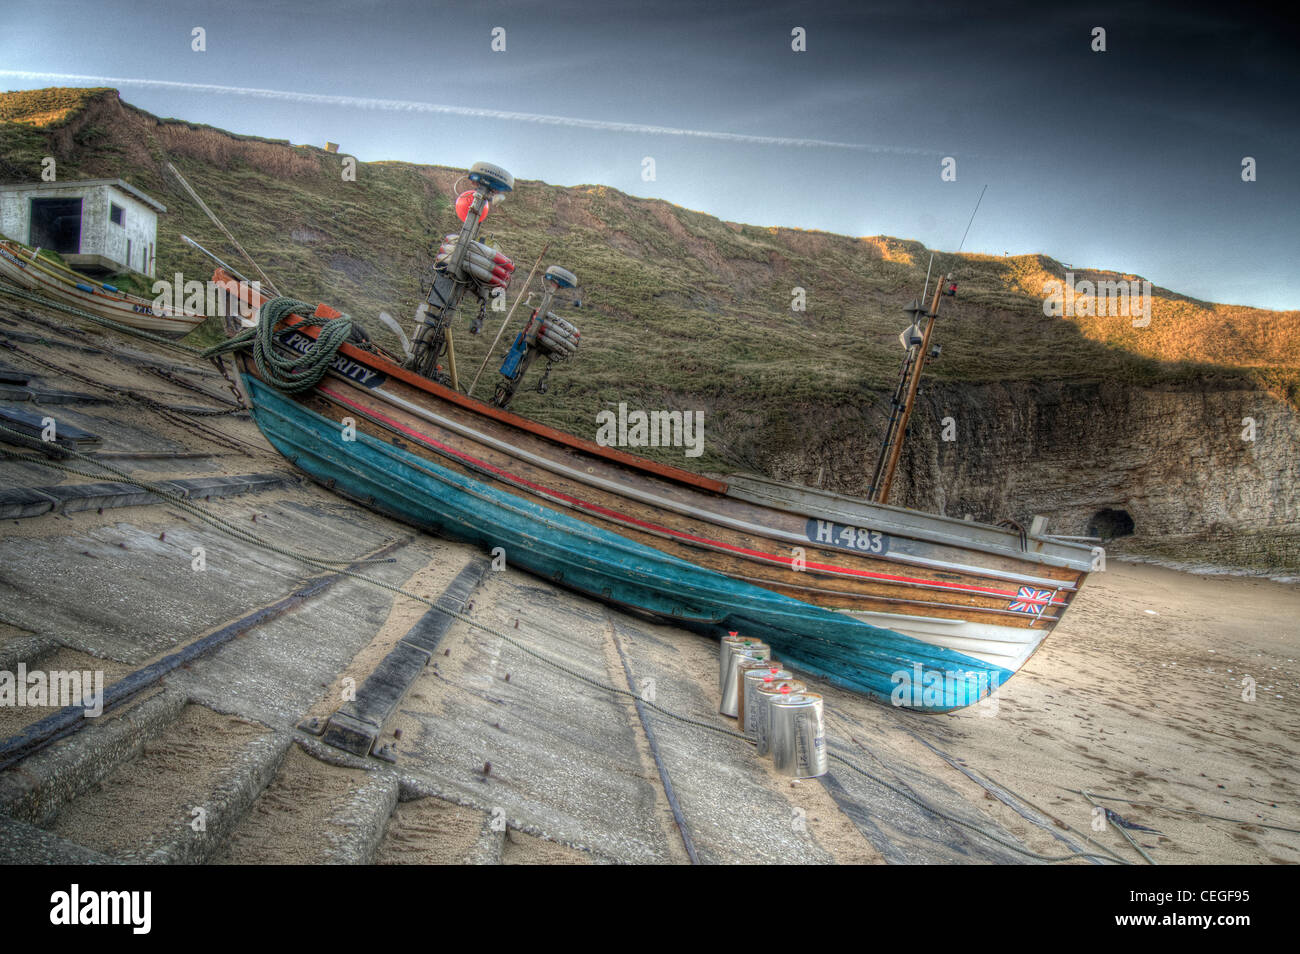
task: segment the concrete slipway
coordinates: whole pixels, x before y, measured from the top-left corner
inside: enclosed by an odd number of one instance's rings
[[[0,862],[308,863],[1019,862],[1089,850],[1086,815],[1065,828],[961,762],[944,717],[914,716],[825,686],[830,749],[869,771],[871,778],[836,762],[822,781],[782,779],[744,742],[657,713],[588,682],[640,690],[652,679],[657,704],[705,725],[734,726],[716,713],[717,645],[704,637],[622,614],[509,569],[492,570],[488,555],[384,520],[301,479],[265,443],[245,413],[193,417],[193,408],[219,408],[231,391],[210,366],[18,299],[0,297],[0,408],[7,420],[53,417],[83,452],[168,489],[282,548],[341,561],[382,556],[354,570],[433,599],[444,593],[469,616],[571,670],[549,665],[510,643],[392,592],[235,540],[139,488],[9,460],[0,462],[0,670],[95,670],[134,689],[118,707],[49,741],[31,729],[57,708],[0,707],[0,820]],[[403,664],[414,681],[381,715],[374,755],[357,756],[327,743],[320,733],[357,686],[362,709]],[[157,680],[139,673],[179,652]]]

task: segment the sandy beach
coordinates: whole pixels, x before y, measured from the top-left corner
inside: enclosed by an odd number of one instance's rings
[[[1297,786],[1300,781],[1300,718],[1295,701],[1300,697],[1300,586],[1234,576],[1200,576],[1159,567],[1111,561],[1107,571],[1092,575],[1065,620],[1023,670],[999,691],[994,713],[969,710],[944,717],[908,720],[910,728],[991,781],[1005,787],[1133,861],[1143,861],[1111,825],[1103,834],[1091,831],[1093,806],[1073,789],[1126,800],[1101,802],[1125,819],[1160,832],[1130,831],[1158,863],[1295,863],[1300,861],[1300,835],[1264,826],[1300,829]],[[1243,820],[1243,825],[1212,818],[1210,814]],[[1254,701],[1242,698],[1253,679]]]

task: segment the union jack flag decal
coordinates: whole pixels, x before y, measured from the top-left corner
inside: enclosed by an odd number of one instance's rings
[[[1008,609],[1012,611],[1040,617],[1054,598],[1054,591],[1040,590],[1026,586],[1020,586],[1016,599],[1008,605]]]

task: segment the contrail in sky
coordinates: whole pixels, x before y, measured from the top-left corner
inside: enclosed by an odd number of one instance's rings
[[[616,132],[703,139],[726,142],[789,147],[842,149],[880,154],[921,155],[942,155],[938,152],[913,148],[799,138],[761,136],[599,120],[402,100],[374,98],[174,81],[8,70],[0,70],[0,76],[35,81],[52,81],[101,86],[170,89],[281,100],[292,102],[385,111],[428,113]]]

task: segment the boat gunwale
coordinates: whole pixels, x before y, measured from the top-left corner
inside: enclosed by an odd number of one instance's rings
[[[1018,537],[1016,533],[1003,527],[874,502],[751,474],[738,474],[729,476],[728,495],[742,500],[809,517],[840,521],[844,518],[858,519],[854,511],[835,509],[831,504],[838,500],[857,508],[884,511],[884,520],[873,518],[871,527],[902,536],[931,541],[1089,573],[1093,568],[1093,550],[1085,544],[1053,540],[1046,536],[1026,536],[1031,540],[1062,548],[1081,551],[1077,558],[1040,551],[1028,551],[990,540],[975,540],[967,536],[949,535],[943,529],[915,526],[910,523],[921,521],[963,529],[971,528],[1009,538]],[[828,504],[820,513],[791,500],[754,489],[746,484],[759,484],[779,490],[788,490],[826,500]]]

